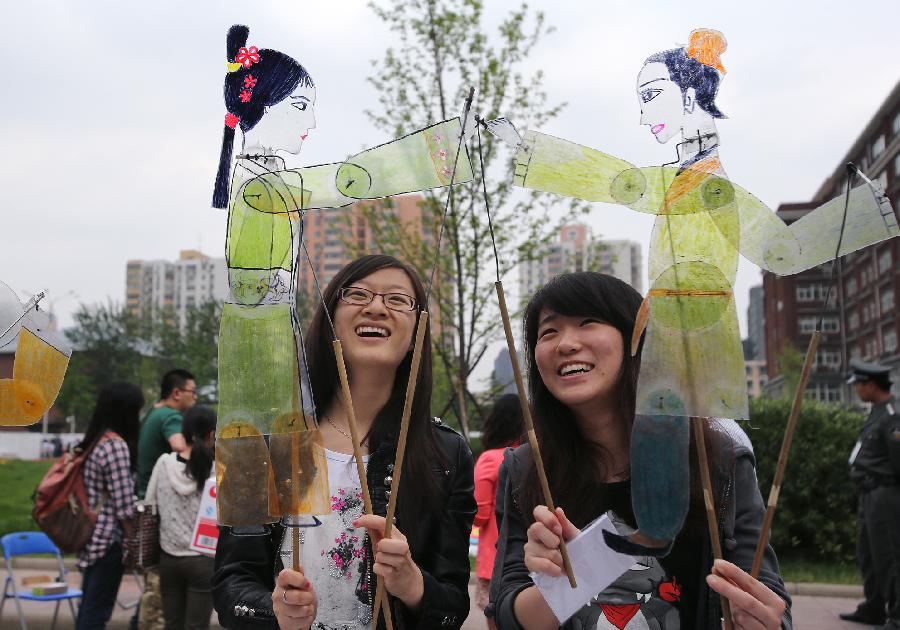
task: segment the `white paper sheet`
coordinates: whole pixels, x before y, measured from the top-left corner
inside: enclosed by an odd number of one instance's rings
[[[566,544],[578,585],[576,589],[572,589],[565,573],[558,577],[554,577],[541,573],[531,573],[532,579],[546,601],[561,624],[565,623],[575,612],[588,603],[634,565],[636,561],[633,557],[617,553],[608,547],[603,536],[603,529],[615,533],[615,528],[607,515],[603,515],[583,530],[580,535]]]

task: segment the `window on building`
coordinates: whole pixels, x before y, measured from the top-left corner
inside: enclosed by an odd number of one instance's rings
[[[877,159],[885,150],[885,138],[884,134],[880,134],[872,143],[871,148],[871,154],[873,160]]]
[[[894,309],[895,301],[893,288],[889,288],[882,291],[880,296],[881,312],[882,314],[886,314]]]
[[[821,301],[825,299],[827,289],[825,285],[821,283],[814,283],[810,284],[798,284],[795,289],[796,293],[796,298],[798,302],[802,302]]]
[[[799,318],[799,332],[802,334],[810,334],[814,332],[816,327],[816,317],[812,316],[807,316]]]
[[[892,253],[890,249],[886,249],[881,252],[878,258],[878,268],[879,274],[883,274],[889,271],[891,267],[892,261]]]
[[[891,353],[896,352],[897,348],[897,334],[896,330],[892,329],[883,333],[883,344],[885,353]]]
[[[892,123],[892,132],[895,136],[900,134],[900,111],[895,116]]]
[[[895,155],[894,164],[894,172],[895,176],[900,176],[900,155],[899,153],[896,157]]]
[[[847,296],[851,296],[855,294],[857,290],[857,282],[855,277],[850,277],[845,283],[845,292]]]
[[[822,332],[827,333],[834,333],[839,331],[840,329],[839,323],[837,317],[827,317],[823,319],[822,328]]]
[[[814,367],[830,369],[833,370],[839,368],[841,364],[841,358],[840,351],[828,349],[821,349],[817,351]]]
[[[884,190],[887,190],[888,186],[888,181],[887,168],[881,171],[878,177],[878,180]]]

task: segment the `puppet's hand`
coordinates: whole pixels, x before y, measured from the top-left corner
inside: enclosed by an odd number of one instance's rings
[[[740,630],[758,629],[777,630],[782,627],[782,616],[786,608],[785,602],[766,586],[733,564],[723,560],[716,560],[713,566],[713,573],[706,578],[709,587],[729,600],[735,629]]]
[[[424,581],[421,571],[412,558],[407,539],[397,528],[393,526],[390,539],[383,538],[386,521],[384,517],[373,515],[364,515],[353,523],[354,527],[365,527],[374,541],[375,555],[373,569],[375,573],[383,578],[385,587],[389,593],[401,600],[409,609],[414,610],[418,607],[424,594]]]
[[[581,531],[569,521],[561,508],[557,507],[555,512],[551,512],[546,506],[539,505],[535,508],[533,513],[535,521],[529,528],[527,532],[528,540],[524,547],[525,557],[525,564],[529,571],[545,573],[552,576],[560,576],[564,569],[563,559],[559,550],[560,544],[560,537],[567,542],[579,535]]]
[[[502,117],[484,122],[488,131],[497,138],[506,143],[513,149],[517,149],[524,146],[524,140],[518,132],[515,127],[508,119]]]
[[[309,629],[315,620],[317,612],[317,597],[311,582],[305,576],[303,572],[283,569],[276,578],[276,585],[272,595],[273,611],[280,628],[287,629],[292,628]]]

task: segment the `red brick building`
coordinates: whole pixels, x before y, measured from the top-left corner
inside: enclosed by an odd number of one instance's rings
[[[900,239],[896,238],[844,256],[838,264],[839,280],[825,309],[824,300],[831,276],[831,263],[791,276],[782,278],[766,272],[763,277],[769,381],[767,391],[778,394],[784,380],[779,374],[778,360],[788,343],[804,353],[819,316],[824,313],[823,334],[807,395],[825,401],[850,401],[848,389],[843,385],[849,359],[860,358],[892,365],[892,380],[900,383],[900,354],[897,349],[900,320],[897,316],[896,297],[900,292]],[[810,202],[781,204],[777,211],[778,216],[790,223],[800,218],[813,208],[844,193],[846,184],[846,162],[852,162],[871,178],[879,181],[887,193],[896,213],[900,215],[900,83],[899,81],[841,161],[826,179]]]

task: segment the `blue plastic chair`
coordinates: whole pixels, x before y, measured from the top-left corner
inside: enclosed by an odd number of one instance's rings
[[[0,619],[2,619],[2,613],[5,602],[9,598],[13,598],[16,604],[22,629],[27,630],[27,624],[21,605],[21,600],[49,602],[56,602],[51,629],[55,627],[61,602],[66,599],[73,616],[73,623],[77,616],[74,600],[82,598],[82,591],[69,587],[66,593],[51,595],[34,595],[28,592],[21,593],[17,590],[11,559],[16,556],[40,554],[52,554],[56,556],[59,566],[59,578],[64,581],[67,572],[64,566],[60,552],[56,545],[42,532],[15,532],[4,536],[0,539],[8,575],[5,582],[2,599],[0,603]]]

